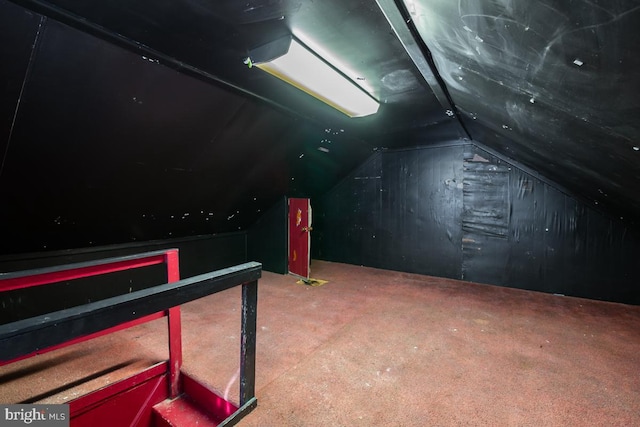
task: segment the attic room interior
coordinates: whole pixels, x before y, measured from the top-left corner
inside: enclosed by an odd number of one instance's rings
[[[0,314],[0,404],[9,423],[35,406],[64,426],[171,426],[466,425],[525,426],[640,425],[640,118],[640,2],[636,0],[325,0],[187,0],[157,1],[0,0]]]

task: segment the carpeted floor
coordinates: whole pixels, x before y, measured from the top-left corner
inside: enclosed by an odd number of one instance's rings
[[[330,426],[640,426],[640,307],[614,304],[326,262],[313,261],[312,277],[329,282],[317,287],[298,284],[293,277],[264,272],[259,288],[256,389],[259,405],[239,426]],[[164,325],[156,321],[116,334],[0,370],[0,402],[28,401],[29,396],[46,396],[48,391],[103,370],[112,381],[139,366],[166,358]],[[183,305],[184,370],[237,400],[237,383],[240,307],[240,289],[233,289]],[[63,402],[84,391],[80,385],[71,391],[45,397],[46,402]],[[105,381],[101,373],[92,382]]]

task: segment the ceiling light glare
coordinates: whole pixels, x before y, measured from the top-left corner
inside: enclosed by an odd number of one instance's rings
[[[351,117],[362,117],[374,114],[379,110],[379,103],[362,89],[301,44],[296,39],[291,39],[291,43],[287,52],[280,56],[269,61],[252,63],[257,67],[309,94]]]

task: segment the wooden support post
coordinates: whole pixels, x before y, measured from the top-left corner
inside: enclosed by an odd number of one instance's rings
[[[180,394],[179,383],[180,370],[182,365],[181,323],[181,315],[179,306],[175,306],[167,310],[168,324],[169,354],[169,367],[170,387],[169,394],[171,399],[176,398]],[[178,249],[167,251],[165,260],[167,267],[167,282],[172,283],[180,281]]]

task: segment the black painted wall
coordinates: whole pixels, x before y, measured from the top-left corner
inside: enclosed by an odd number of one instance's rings
[[[287,198],[283,197],[276,204],[263,214],[261,218],[252,225],[248,231],[247,236],[247,244],[248,260],[262,263],[263,270],[284,274],[288,274],[288,205]]]
[[[462,163],[463,145],[458,145],[419,150],[391,151],[378,153],[325,196],[315,201],[314,218],[315,224],[312,243],[312,250],[316,258],[445,277],[460,277],[462,260],[460,219],[462,208]]]
[[[640,289],[634,278],[636,256],[640,251],[640,238],[620,222],[607,217],[557,189],[551,184],[472,144],[453,144],[412,150],[379,152],[316,203],[313,252],[316,258],[395,270],[582,297],[636,304],[640,304]]]

